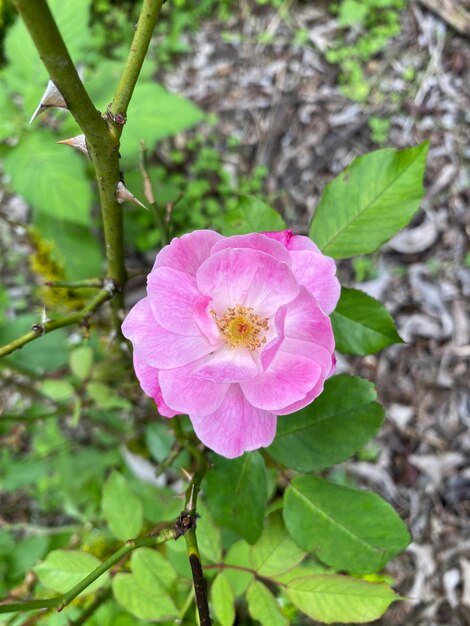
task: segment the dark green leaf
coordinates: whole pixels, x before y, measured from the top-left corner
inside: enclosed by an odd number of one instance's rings
[[[338,570],[344,570],[357,573],[372,573],[382,569],[387,562],[406,547],[409,542],[409,534],[403,522],[391,506],[374,493],[349,488],[337,485],[315,476],[298,476],[291,483],[284,495],[284,518],[289,532],[299,546],[308,551],[312,551],[324,562]]]
[[[341,296],[336,308],[331,317],[337,350],[346,354],[364,355],[376,352],[390,344],[403,342],[397,332],[392,318],[383,305],[372,297],[359,290],[342,287]]]
[[[383,408],[375,402],[376,394],[372,382],[346,375],[338,375],[326,381],[323,393],[311,404],[294,414],[279,417],[276,438],[267,451],[278,461],[289,467],[302,472],[307,472],[327,468],[351,456],[365,444],[378,430],[383,421],[384,413]]]
[[[262,533],[264,515],[267,497],[266,474],[263,458],[258,452],[245,453],[242,457],[230,460],[214,455],[214,467],[205,475],[204,488],[208,507],[217,522],[221,525],[233,530],[250,543],[254,543]]]
[[[225,213],[222,218],[222,233],[227,236],[245,234],[255,232],[260,232],[281,231],[287,228],[285,223],[277,211],[265,203],[250,195],[240,195],[238,206],[234,209]]]
[[[309,234],[324,253],[335,258],[342,258],[372,252],[389,239],[408,223],[418,208],[423,195],[422,181],[425,167],[428,143],[423,143],[416,147],[402,150],[396,150],[388,148],[376,151],[355,159],[352,164],[326,187],[315,213]]]

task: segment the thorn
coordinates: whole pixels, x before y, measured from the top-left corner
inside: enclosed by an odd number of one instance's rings
[[[185,468],[181,468],[181,470],[184,476],[188,481],[189,482],[192,480],[193,476],[193,474],[189,473]]]
[[[44,306],[43,308],[41,318],[41,325],[43,325],[48,322],[51,321],[48,317],[46,312],[46,308]]]
[[[81,133],[81,135],[57,142],[58,144],[62,144],[70,146],[78,150],[89,157],[88,149],[87,148],[85,135]]]
[[[126,201],[131,202],[147,210],[148,210],[146,206],[141,202],[127,189],[122,181],[119,181],[116,188],[116,196],[119,203],[121,204]]]
[[[45,110],[50,107],[55,107],[67,109],[67,105],[62,95],[52,80],[49,80],[44,93],[42,97],[38,106],[34,112],[30,120],[30,124]]]

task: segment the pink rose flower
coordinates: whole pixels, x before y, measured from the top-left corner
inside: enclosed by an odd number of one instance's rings
[[[294,235],[289,231],[226,237],[210,230],[199,230],[175,239],[159,252],[148,278],[147,295],[132,308],[123,324],[123,334],[133,342],[135,372],[145,393],[154,399],[161,415],[171,417],[177,414],[188,414],[199,439],[218,454],[231,458],[252,450],[270,445],[275,435],[277,416],[291,413],[307,405],[322,392],[325,379],[334,371],[334,339],[329,316],[339,298],[340,290],[334,260],[323,255],[308,237]]]

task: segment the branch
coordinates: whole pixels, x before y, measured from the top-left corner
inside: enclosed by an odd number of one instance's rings
[[[7,344],[0,348],[0,358],[7,355],[46,334],[56,329],[76,324],[84,325],[102,304],[111,299],[116,291],[116,287],[113,283],[108,281],[107,286],[99,291],[98,293],[84,308],[77,312],[56,320],[52,320],[42,323],[33,325],[31,331]]]
[[[18,612],[22,612],[44,608],[55,608],[59,613],[83,591],[99,577],[131,552],[140,547],[152,547],[170,540],[178,538],[181,534],[179,527],[180,517],[172,527],[162,531],[156,536],[148,536],[131,540],[123,546],[96,568],[86,577],[66,593],[56,598],[35,600],[31,601],[0,604],[0,613]]]

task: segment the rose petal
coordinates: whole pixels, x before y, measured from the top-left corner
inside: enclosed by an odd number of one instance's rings
[[[157,256],[153,269],[164,266],[168,266],[194,276],[201,263],[208,257],[214,244],[218,241],[223,239],[222,235],[210,230],[199,230],[186,234],[179,238],[174,238],[169,245],[164,247]]]
[[[258,366],[254,360],[251,352],[246,348],[241,347],[231,350],[224,346],[216,352],[205,359],[205,361],[201,366],[194,370],[194,375],[203,380],[209,380],[218,383],[235,383],[254,378],[258,374],[259,370]]]
[[[160,415],[171,418],[179,413],[169,408],[163,400],[158,378],[158,369],[152,367],[141,361],[137,354],[134,352],[133,362],[136,375],[144,392],[155,401]]]
[[[212,298],[205,296],[198,296],[194,301],[192,307],[195,321],[198,327],[213,346],[220,344],[223,342],[221,335],[211,311],[211,306]]]
[[[196,362],[188,365],[170,370],[161,370],[158,376],[164,402],[174,410],[181,413],[207,415],[214,412],[221,404],[229,388],[229,384],[217,383],[199,378],[194,372],[202,363]]]
[[[292,265],[292,271],[299,283],[307,288],[313,295],[319,304],[326,313],[331,313],[335,308],[339,298],[340,292],[340,284],[336,276],[336,266],[333,259],[322,254],[308,250],[299,250],[297,251],[291,251]]]
[[[316,252],[320,252],[319,248],[309,237],[298,235],[294,235],[291,230],[284,230],[286,231],[268,232],[262,233],[265,235],[283,244],[289,251],[296,250],[312,250]]]
[[[271,238],[259,233],[252,233],[254,234],[238,235],[227,237],[218,241],[211,250],[211,255],[219,251],[227,248],[234,249],[239,248],[252,249],[264,252],[276,258],[281,261],[286,263],[290,266],[291,262],[290,255],[287,249],[280,243]]]
[[[276,416],[272,413],[255,408],[246,400],[239,386],[234,384],[230,388],[222,404],[213,414],[204,416],[190,416],[196,434],[203,443],[217,453],[228,458],[233,458],[241,455],[246,451],[269,446],[274,439],[276,428]]]
[[[315,299],[312,295],[305,287],[301,287],[298,297],[286,306],[286,313],[284,325],[284,332],[286,336],[295,339],[300,339],[312,342],[321,345],[332,352],[334,348],[334,337],[329,317],[320,309]]]
[[[152,367],[167,369],[181,366],[201,358],[212,351],[213,347],[201,333],[193,336],[175,334],[163,328],[156,322],[152,312],[148,296],[137,303],[128,314],[122,326],[123,335],[131,340],[140,359]]]
[[[280,348],[267,370],[252,380],[240,383],[242,390],[249,402],[258,408],[275,412],[284,407],[304,398],[317,382],[322,373],[322,366],[312,359],[305,356],[290,353]]]
[[[158,267],[149,274],[147,289],[153,314],[158,323],[164,328],[177,334],[188,335],[199,335],[200,331],[195,319],[193,311],[193,304],[199,295],[194,276],[169,267]]]
[[[196,276],[198,286],[201,292],[213,298],[214,309],[218,315],[223,315],[227,308],[236,306],[237,304],[253,308],[255,313],[263,317],[268,317],[272,314],[283,304],[290,301],[298,294],[299,288],[297,283],[289,268],[286,264],[263,252],[250,249],[226,249],[214,254],[201,265]]]

